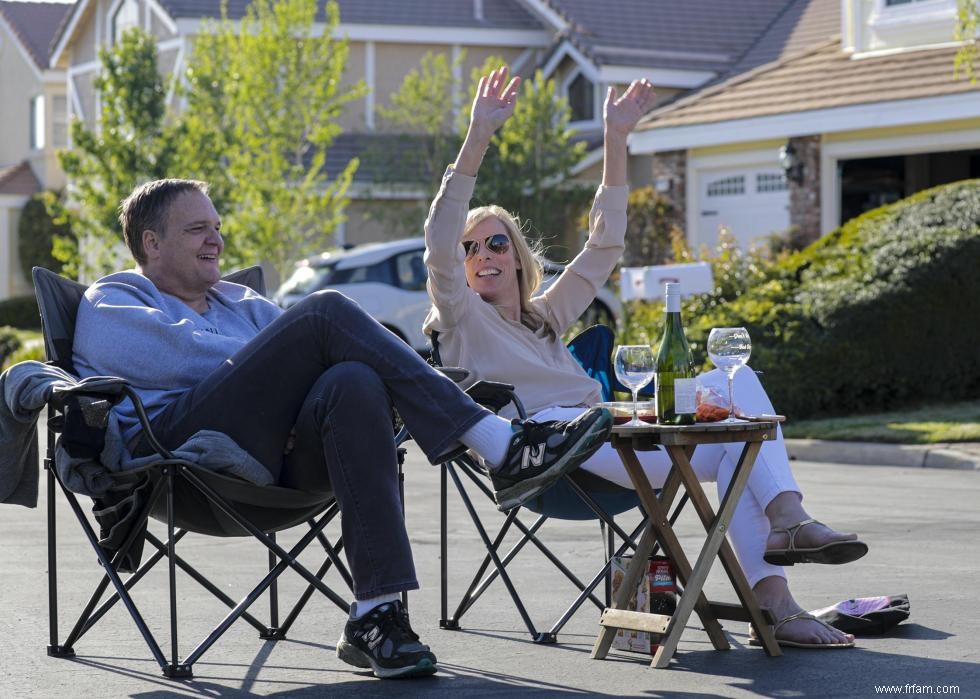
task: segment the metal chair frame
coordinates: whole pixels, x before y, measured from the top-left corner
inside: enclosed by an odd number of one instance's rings
[[[240,618],[255,628],[263,640],[282,640],[315,592],[320,592],[346,614],[350,610],[346,600],[322,581],[333,567],[349,589],[352,585],[351,574],[340,557],[344,544],[341,536],[331,545],[323,530],[339,513],[339,506],[330,494],[308,494],[296,507],[301,512],[312,512],[306,519],[309,529],[288,551],[277,543],[275,531],[261,531],[220,489],[222,477],[170,454],[157,440],[138,396],[123,379],[109,379],[55,392],[48,404],[47,444],[43,464],[47,474],[47,535],[49,598],[49,657],[74,657],[76,644],[118,601],[123,604],[162,672],[167,678],[192,678],[194,663]],[[75,493],[67,488],[54,464],[57,435],[64,424],[68,399],[74,394],[117,402],[125,397],[133,402],[146,439],[161,458],[144,468],[125,473],[150,477],[152,490],[135,519],[139,523],[159,509],[165,509],[166,538],[165,542],[146,530],[145,539],[155,551],[124,581],[118,567],[140,537],[140,526],[132,527],[118,551],[111,558],[102,546]],[[251,536],[268,551],[268,573],[237,603],[178,553],[177,544],[192,530],[177,525],[175,491],[181,483],[199,493],[245,536]],[[59,490],[71,508],[104,573],[66,637],[59,638],[57,547],[57,503]],[[179,654],[177,576],[178,568],[230,609],[226,616],[185,656]],[[164,557],[167,561],[169,609],[169,658],[148,626],[130,593]],[[50,314],[66,312],[43,299],[39,280],[49,282],[58,275],[37,267],[34,272],[49,362],[71,369],[70,354],[49,335]],[[289,567],[308,582],[305,589],[280,621],[278,578]],[[314,573],[296,559],[315,540],[322,545],[326,558]],[[269,596],[269,623],[261,622],[247,610],[267,591]],[[398,470],[403,502],[403,448],[398,447]],[[238,276],[249,275],[261,285],[260,268],[250,268]],[[85,286],[60,277],[58,282],[73,285],[76,293]],[[111,583],[111,595],[102,599]],[[158,507],[163,497],[165,508]]]
[[[647,524],[646,516],[631,533],[624,530],[615,522],[615,516],[603,509],[593,496],[571,474],[564,477],[565,482],[599,522],[605,553],[604,563],[586,583],[579,579],[539,537],[538,532],[551,516],[537,513],[533,522],[529,524],[520,519],[521,506],[503,514],[504,520],[492,538],[477,511],[463,476],[471,482],[470,486],[493,502],[493,493],[487,485],[484,471],[465,454],[441,465],[440,494],[441,629],[461,630],[460,621],[498,577],[503,582],[533,642],[540,644],[557,644],[558,633],[588,600],[601,612],[611,603],[611,586],[609,572],[613,557],[626,555],[637,548],[637,538]],[[545,556],[566,579],[580,592],[560,616],[545,630],[540,630],[531,617],[506,568],[529,543]],[[451,615],[449,611],[448,485],[450,478],[487,552]],[[526,411],[510,384],[480,381],[467,390],[476,400],[497,411],[508,402],[512,403],[521,418],[526,418]],[[501,550],[506,537],[513,527],[520,531],[520,537],[505,553]],[[434,334],[432,345],[432,361],[439,365],[438,334]],[[682,498],[670,518],[672,525],[677,519],[687,499]],[[596,588],[604,582],[604,594],[601,600],[595,594]],[[480,400],[485,395],[489,395],[491,400]]]

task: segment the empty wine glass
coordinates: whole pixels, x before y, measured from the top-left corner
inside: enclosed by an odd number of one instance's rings
[[[633,399],[633,419],[624,425],[633,427],[646,425],[638,418],[637,409],[637,398],[638,390],[649,383],[654,378],[654,360],[651,348],[647,345],[620,345],[616,350],[614,362],[616,376],[620,382],[631,390]]]
[[[710,359],[715,366],[727,374],[728,382],[730,408],[728,418],[722,421],[727,423],[740,422],[735,416],[734,391],[734,376],[738,369],[747,362],[751,354],[751,342],[748,331],[742,327],[735,328],[715,328],[710,331],[707,343],[707,351]]]

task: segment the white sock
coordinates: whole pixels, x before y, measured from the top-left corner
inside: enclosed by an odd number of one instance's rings
[[[368,599],[356,600],[351,604],[350,615],[350,619],[358,619],[380,605],[401,599],[401,593],[396,592],[382,595]]]
[[[506,457],[509,445],[514,432],[510,421],[496,415],[489,415],[481,420],[459,437],[459,441],[469,448],[473,450],[483,458],[488,468],[494,470],[502,465]]]

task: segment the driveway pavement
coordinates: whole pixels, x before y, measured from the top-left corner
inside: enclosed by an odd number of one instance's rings
[[[358,696],[487,697],[533,696],[706,697],[873,697],[877,686],[892,685],[909,694],[953,686],[961,696],[980,696],[980,613],[975,599],[980,570],[976,532],[980,531],[980,474],[970,471],[887,466],[877,468],[800,460],[793,465],[812,513],[841,529],[859,531],[872,550],[865,558],[846,566],[797,566],[789,570],[790,585],[803,605],[813,609],[853,596],[909,593],[912,617],[887,636],[861,639],[856,650],[819,651],[787,650],[781,658],[767,658],[761,650],[747,646],[747,625],[725,622],[734,649],[715,653],[700,628],[689,626],[669,670],[652,670],[642,656],[614,651],[606,661],[589,660],[598,614],[592,607],[577,614],[559,637],[559,645],[543,646],[529,642],[516,611],[498,582],[463,619],[463,631],[439,630],[439,470],[426,464],[413,449],[407,462],[407,517],[423,589],[411,596],[412,623],[440,658],[440,674],[428,679],[382,683],[337,660],[335,645],[344,615],[324,599],[314,599],[285,642],[263,642],[250,626],[236,626],[196,664],[193,681],[163,679],[123,610],[115,609],[77,645],[74,661],[46,657],[47,609],[44,509],[0,508],[0,697],[224,697],[267,696],[328,697]],[[211,569],[231,596],[243,594],[249,581],[260,575],[265,557],[240,541],[187,537],[184,554]],[[94,583],[94,556],[75,534],[70,512],[63,506],[59,513],[62,634]],[[574,592],[536,551],[521,552],[515,576],[536,619],[556,618]],[[595,523],[551,522],[547,527],[554,549],[583,577],[600,560],[602,545]],[[179,596],[187,629],[180,646],[185,654],[223,615],[223,609],[200,594],[193,583],[182,577]],[[449,507],[453,590],[459,594],[463,568],[471,569],[478,557],[478,540],[458,500]],[[137,601],[144,606],[150,627],[164,634],[167,604],[160,577],[144,580],[137,588]],[[733,600],[717,570],[705,588],[712,599]],[[695,542],[698,530],[690,508],[679,525],[684,545]],[[291,600],[301,587],[295,574],[285,573],[282,596]]]

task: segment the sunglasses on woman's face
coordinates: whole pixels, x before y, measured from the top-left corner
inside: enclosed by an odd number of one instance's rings
[[[510,240],[507,235],[501,233],[497,233],[486,238],[483,242],[487,249],[497,255],[501,255],[507,252],[510,248]],[[468,260],[475,256],[480,249],[480,241],[466,240],[462,242],[465,253],[465,259]]]

